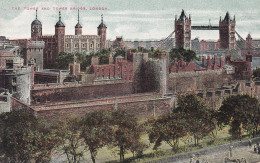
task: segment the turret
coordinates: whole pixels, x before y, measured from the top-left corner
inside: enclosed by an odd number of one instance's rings
[[[75,27],[75,35],[82,35],[82,27],[79,22],[79,9],[78,11],[78,22]]]
[[[59,21],[56,23],[55,28],[55,34],[57,46],[57,54],[58,54],[63,51],[64,51],[64,47],[65,35],[65,26],[61,20],[61,14],[59,10]]]
[[[249,33],[246,39],[246,47],[248,51],[249,49],[249,52],[252,48],[252,38],[250,34]]]
[[[34,40],[38,40],[36,39],[40,36],[42,36],[42,26],[41,22],[37,19],[37,9],[36,11],[36,16],[35,20],[31,23],[31,39]]]
[[[97,32],[100,37],[100,49],[105,49],[106,47],[106,31],[107,27],[106,26],[103,22],[103,13],[101,16],[101,23],[97,28]]]

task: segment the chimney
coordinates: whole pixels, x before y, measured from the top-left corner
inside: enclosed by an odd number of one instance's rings
[[[205,63],[205,56],[202,56],[202,66],[205,67],[206,66]]]
[[[109,59],[109,64],[113,64],[113,58],[112,54],[110,54]]]
[[[221,55],[220,60],[220,67],[223,68],[223,59]]]
[[[211,69],[212,68],[210,56],[208,56],[207,59],[208,64],[207,65],[207,69]]]
[[[217,69],[218,66],[217,61],[217,56],[215,54],[214,59],[214,64],[213,68],[216,69]]]
[[[91,61],[91,65],[99,65],[99,57],[97,56],[92,56]]]

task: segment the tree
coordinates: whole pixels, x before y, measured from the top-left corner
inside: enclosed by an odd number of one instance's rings
[[[183,48],[173,48],[172,50],[171,48],[170,55],[170,61],[174,61],[175,59],[180,60],[180,59],[184,59],[185,62],[189,62],[193,60],[197,59],[196,53],[195,52],[191,50],[187,50]]]
[[[83,139],[81,137],[81,131],[80,133],[81,123],[82,122],[81,118],[71,118],[64,121],[59,121],[55,122],[52,128],[55,132],[56,137],[58,137],[62,142],[62,147],[61,149],[66,156],[69,163],[75,163],[81,160],[83,156],[85,150],[84,145]]]
[[[177,113],[170,113],[172,114],[168,114],[160,116],[158,119],[153,119],[149,121],[149,131],[148,129],[150,143],[155,143],[154,148],[155,149],[156,149],[160,146],[162,141],[164,141],[168,144],[176,151],[179,143],[179,139],[187,135],[187,127],[188,127],[185,119],[181,114]]]
[[[74,55],[72,53],[62,52],[61,53],[60,52],[56,61],[57,68],[60,69],[68,69],[70,63],[73,63]]]
[[[126,53],[125,50],[119,49],[118,51],[117,49],[114,55],[114,59],[118,56],[120,56],[125,57]]]
[[[114,130],[114,143],[113,141],[114,146],[119,147],[119,149],[120,161],[124,161],[124,156],[127,151],[127,150],[131,150],[132,152],[136,152],[137,150],[136,146],[142,146],[144,147],[140,141],[140,137],[142,132],[142,127],[139,125],[138,125],[136,117],[125,112],[126,111],[118,110],[120,111],[113,112],[112,115],[112,122]],[[139,154],[141,150],[142,152],[142,149],[139,149]]]
[[[58,69],[67,69],[69,68],[69,64],[72,64],[74,61],[74,55],[75,57],[75,61],[81,65],[81,70],[85,70],[87,66],[89,66],[91,63],[91,57],[88,57],[81,53],[76,52],[76,53],[61,52],[58,57],[56,61],[56,65]]]
[[[84,118],[83,121],[83,126],[81,129],[81,138],[82,136],[87,147],[90,152],[93,163],[95,163],[97,153],[98,149],[99,149],[112,142],[113,138],[113,130],[111,125],[110,124],[111,117],[111,113],[104,111],[94,111],[96,112],[87,113]]]
[[[46,162],[50,160],[52,150],[60,143],[53,135],[55,135],[42,123],[33,115],[29,113],[22,111],[12,111],[14,112],[2,113],[0,116],[0,125],[1,131],[0,135],[1,145],[2,151],[7,159],[11,162],[13,161],[18,162]]]
[[[260,80],[260,68],[258,66],[257,68],[253,70],[253,78],[256,80]]]
[[[209,109],[201,99],[200,99],[194,94],[187,94],[185,95],[180,95],[178,98],[178,102],[177,100],[178,105],[174,112],[177,113],[181,114],[186,120],[188,124],[188,133],[193,136],[195,141],[195,145],[198,145],[200,139],[206,136],[215,129],[214,112],[214,111]]]
[[[253,137],[257,133],[260,120],[259,112],[259,104],[257,99],[249,96],[250,95],[237,95],[235,96],[230,96],[223,101],[222,106],[221,106],[217,115],[218,123],[220,125],[230,125],[230,129],[229,131],[233,138],[240,138],[242,134],[242,128],[251,131],[253,130]]]

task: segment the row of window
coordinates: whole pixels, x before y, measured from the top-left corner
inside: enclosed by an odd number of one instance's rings
[[[87,47],[87,43],[82,43],[81,46],[83,48]],[[79,44],[74,44],[74,48],[78,48],[79,46]],[[90,46],[90,48],[93,48],[94,44],[95,43],[91,43]],[[97,46],[99,49],[100,45],[101,44],[96,44],[96,48]],[[66,44],[66,48],[69,48],[69,44]]]

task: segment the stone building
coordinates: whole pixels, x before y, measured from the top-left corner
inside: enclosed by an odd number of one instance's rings
[[[20,47],[21,49],[20,54],[21,52],[21,56],[24,60],[24,65],[27,66],[31,60],[33,60],[35,64],[35,70],[37,70],[38,71],[43,69],[43,50],[45,46],[45,45],[44,41],[35,41],[24,39],[17,39],[15,40],[10,40],[13,45],[16,45]]]
[[[32,86],[31,83],[33,83],[33,73],[34,65],[33,65],[29,67],[24,66],[24,61],[21,57],[21,48],[17,46],[13,46],[13,47],[8,46],[3,49],[0,50],[0,88],[3,88],[8,90],[13,96],[14,97],[19,99],[25,103],[30,105],[30,91]]]
[[[4,112],[10,112],[11,110],[11,94],[7,91],[1,92],[0,90],[0,114]]]
[[[60,52],[78,52],[87,54],[87,53],[95,51],[106,48],[106,32],[107,28],[103,21],[103,14],[101,18],[101,23],[97,28],[97,35],[83,35],[82,32],[82,27],[79,22],[79,12],[78,15],[78,22],[75,27],[75,35],[66,35],[65,32],[65,25],[62,21],[61,18],[61,14],[59,10],[59,19],[55,26],[55,35],[43,35],[42,32],[42,23],[38,20],[36,11],[36,19],[32,22],[31,27],[31,39],[33,40],[44,41],[45,45],[43,57],[44,61],[43,67],[46,68],[53,68],[55,65],[56,60]]]

